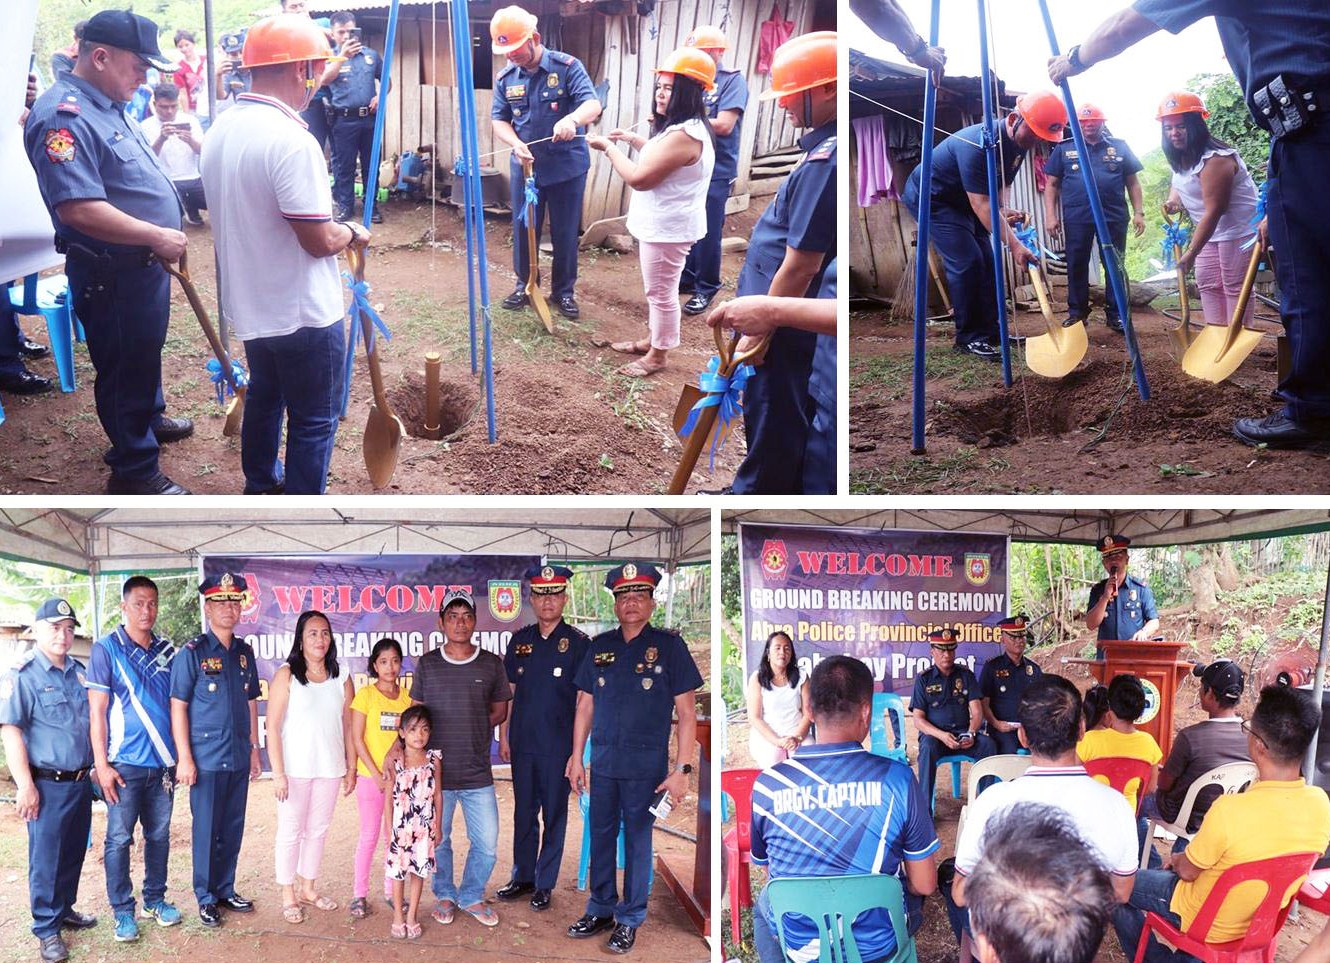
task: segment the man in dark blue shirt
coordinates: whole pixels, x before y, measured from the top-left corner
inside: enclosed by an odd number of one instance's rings
[[[1228,59],[1256,123],[1272,134],[1266,206],[1269,242],[1279,255],[1274,262],[1281,295],[1281,314],[1290,347],[1291,365],[1277,390],[1284,407],[1266,418],[1239,418],[1234,427],[1235,437],[1247,444],[1281,448],[1322,447],[1330,443],[1330,380],[1324,376],[1330,361],[1330,193],[1324,189],[1325,171],[1330,164],[1330,123],[1322,118],[1330,109],[1330,5],[1304,0],[1268,0],[1260,4],[1238,0],[1138,0],[1130,7],[1118,11],[1063,56],[1049,60],[1049,77],[1057,83],[1119,53],[1162,28],[1176,34],[1202,18],[1213,16]]]
[[[354,214],[356,163],[359,158],[362,182],[368,190],[375,120],[381,93],[382,57],[373,50],[364,46],[353,13],[342,11],[333,15],[332,22],[337,55],[342,60],[330,62],[319,83],[328,88],[332,122],[331,135],[335,220],[349,220]],[[374,206],[372,221],[381,224],[380,207]]]
[[[1120,261],[1125,251],[1127,223],[1127,210],[1123,191],[1130,197],[1133,211],[1132,224],[1137,238],[1145,233],[1142,192],[1137,174],[1143,167],[1126,142],[1105,134],[1105,117],[1097,106],[1084,102],[1077,111],[1089,157],[1082,158],[1073,140],[1064,140],[1051,150],[1045,169],[1048,180],[1044,194],[1047,228],[1051,236],[1065,230],[1065,252],[1068,274],[1068,323],[1087,320],[1089,313],[1088,270],[1091,249],[1096,238],[1095,226],[1082,172],[1085,165],[1090,168],[1107,225]],[[1111,286],[1106,284],[1106,323],[1110,329],[1122,333],[1123,327]],[[1101,249],[1100,255],[1107,275],[1107,261]]]
[[[1117,640],[1145,641],[1151,638],[1159,629],[1158,610],[1150,588],[1142,581],[1127,574],[1129,537],[1110,533],[1099,542],[1102,562],[1109,577],[1092,586],[1086,613],[1087,627],[1097,631],[1098,642]],[[1104,658],[1101,644],[1096,651],[1096,658]]]
[[[969,667],[956,661],[957,635],[953,629],[945,628],[929,634],[930,651],[935,665],[917,675],[911,697],[910,707],[919,742],[917,761],[919,781],[929,806],[933,807],[937,763],[943,757],[949,755],[965,755],[977,761],[993,754],[995,750],[994,742],[980,731],[983,721],[982,695],[978,681]]]

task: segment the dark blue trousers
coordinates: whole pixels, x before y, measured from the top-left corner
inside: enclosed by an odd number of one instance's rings
[[[1325,171],[1330,161],[1330,121],[1323,120],[1304,134],[1276,139],[1271,146],[1266,204],[1270,240],[1275,249],[1276,273],[1281,295],[1281,311],[1292,359],[1291,370],[1277,388],[1287,415],[1298,421],[1330,418],[1330,380],[1326,374],[1330,364],[1330,192],[1325,191]]]
[[[511,767],[514,795],[513,880],[534,883],[537,889],[553,889],[557,882],[564,848],[570,789],[569,783],[564,774],[566,758],[528,753],[513,753]]]
[[[970,209],[962,211],[940,204],[933,204],[931,220],[931,241],[943,259],[955,321],[955,344],[961,346],[977,341],[984,341],[996,346],[1000,338],[990,235]]]
[[[993,732],[989,735],[993,741],[997,754],[1017,754],[1022,747],[1019,740],[1019,732]]]
[[[968,756],[976,761],[994,754],[995,744],[986,734],[979,733],[969,749],[949,749],[939,739],[926,734],[920,734],[917,761],[918,778],[926,800],[932,805],[935,791],[937,766],[938,760],[949,755],[959,755]]]
[[[191,788],[193,890],[199,905],[216,904],[219,900],[235,895],[234,883],[239,851],[242,843],[249,782],[248,769],[236,772],[199,770],[197,781]]]
[[[837,340],[834,335],[818,335],[809,389],[811,408],[810,431],[804,459],[803,494],[835,494],[837,464],[836,429],[836,372]]]
[[[815,405],[809,394],[817,337],[814,333],[788,328],[778,328],[771,337],[764,361],[746,383],[743,404],[744,429],[747,442],[747,455],[736,473],[732,488],[734,494],[803,494],[804,466]]]
[[[366,117],[334,117],[331,130],[333,183],[332,194],[336,211],[353,212],[355,199],[356,165],[359,159],[362,181],[368,186],[375,117],[371,115]]]
[[[1067,291],[1068,313],[1069,318],[1084,320],[1089,316],[1089,288],[1088,277],[1091,252],[1096,236],[1094,224],[1088,214],[1083,217],[1068,217],[1063,222],[1068,283]],[[1100,256],[1104,269],[1106,300],[1106,317],[1111,320],[1121,318],[1108,276],[1107,262],[1101,249]],[[1120,255],[1125,252],[1127,225],[1125,221],[1116,222],[1110,221],[1107,225],[1110,236]]]
[[[22,334],[17,315],[11,308],[7,286],[0,286],[0,374],[18,375],[27,370],[19,351],[20,341]]]
[[[706,199],[707,234],[695,242],[686,259],[680,283],[680,289],[709,298],[714,296],[721,286],[722,242],[725,219],[725,206],[731,190],[732,178],[711,180]]]
[[[550,220],[550,230],[553,249],[551,295],[555,300],[573,296],[577,277],[581,214],[586,178],[586,172],[569,179],[539,186],[536,208],[536,236],[539,241],[547,212]],[[520,286],[524,286],[529,274],[527,251],[527,225],[517,221],[517,214],[524,208],[525,182],[520,164],[511,164],[510,169],[511,203],[513,214],[513,268]]]
[[[651,878],[653,817],[648,810],[660,779],[621,779],[592,775],[589,812],[590,837],[589,897],[586,912],[599,917],[612,916],[619,924],[635,927],[641,926],[645,919]],[[625,835],[625,845],[623,897],[619,900],[616,882],[617,841],[621,819]]]
[[[166,409],[161,386],[161,356],[169,320],[170,277],[159,264],[113,272],[95,265],[92,260],[71,250],[65,263],[75,310],[85,329],[89,353],[95,369],[94,399],[99,419],[112,447],[104,459],[115,475],[128,479],[146,479],[158,471],[159,446],[151,427]]]
[[[90,828],[92,796],[91,781],[86,778],[77,782],[56,782],[44,779],[35,781],[40,801],[37,819],[28,823],[28,874],[33,934],[40,939],[58,934],[61,922],[69,913],[76,902],[80,875],[86,853]]]

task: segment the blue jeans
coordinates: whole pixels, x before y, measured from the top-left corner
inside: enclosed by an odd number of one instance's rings
[[[143,886],[143,902],[148,905],[162,901],[165,896],[173,796],[165,787],[164,779],[169,778],[174,785],[174,775],[170,769],[115,765],[116,770],[126,784],[119,788],[117,804],[107,803],[107,827],[104,851],[104,865],[108,898],[115,912],[134,913],[136,908],[130,871],[130,851],[135,823],[143,826],[145,874]]]
[[[493,785],[485,787],[465,790],[444,790],[442,796],[442,839],[435,851],[436,869],[431,888],[436,899],[449,900],[464,908],[483,901],[485,888],[495,864],[499,824],[497,802]],[[451,836],[454,811],[459,802],[462,809],[469,845],[460,888],[454,882]]]
[[[1145,912],[1154,912],[1176,926],[1181,926],[1181,918],[1170,910],[1171,897],[1180,879],[1171,871],[1160,869],[1138,870],[1129,902],[1114,909],[1113,924],[1123,951],[1128,959],[1134,959],[1144,926]],[[1187,954],[1170,950],[1152,937],[1144,959],[1146,963],[1183,963],[1196,959]]]
[[[753,914],[754,946],[761,963],[786,963],[786,959],[780,947],[778,933],[771,918],[772,914],[765,887],[755,902]],[[904,897],[907,932],[914,936],[923,923],[923,908],[924,898],[906,890]]]
[[[320,328],[303,328],[284,336],[249,340],[244,343],[250,378],[242,424],[242,465],[248,494],[268,492],[284,481],[286,494],[324,494],[340,412],[344,354],[344,326],[341,320]],[[278,456],[284,416],[287,422],[285,472]]]

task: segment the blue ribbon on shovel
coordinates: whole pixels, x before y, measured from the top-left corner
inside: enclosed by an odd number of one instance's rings
[[[1034,224],[1027,221],[1024,227],[1013,227],[1013,232],[1022,245],[1037,255],[1042,254],[1043,258],[1059,261],[1063,260],[1062,256],[1041,245],[1037,228]]]
[[[538,194],[534,176],[525,178],[524,187],[524,200],[516,218],[519,223],[526,227],[528,218],[538,202]]]
[[[1256,243],[1259,237],[1259,225],[1266,216],[1267,206],[1267,194],[1269,186],[1269,180],[1260,185],[1257,206],[1253,217],[1249,223],[1256,232],[1239,249],[1247,250]]]
[[[352,314],[353,322],[362,313],[370,318],[373,323],[373,328],[378,330],[388,341],[392,336],[386,324],[369,302],[368,296],[371,289],[368,283],[364,281],[356,282],[348,272],[341,272],[352,295]],[[360,332],[360,325],[352,323],[352,352]],[[373,341],[367,347],[373,349]]]
[[[718,407],[718,423],[709,452],[709,468],[714,469],[714,460],[723,443],[729,423],[742,412],[741,396],[747,380],[756,372],[751,364],[742,364],[728,377],[719,373],[720,357],[714,354],[709,360],[707,369],[699,375],[699,387],[705,394],[691,409],[680,431],[681,436],[688,437],[694,429],[702,411],[711,407]]]
[[[216,358],[208,359],[206,367],[215,390],[217,400],[219,405],[224,405],[226,396],[235,394],[235,387],[245,388],[248,384],[248,375],[238,360],[231,359],[231,375],[229,379],[223,373],[221,364]]]
[[[1166,221],[1161,224],[1164,234],[1161,245],[1165,268],[1170,269],[1176,266],[1175,250],[1186,251],[1191,238],[1191,229],[1185,226],[1179,221]]]

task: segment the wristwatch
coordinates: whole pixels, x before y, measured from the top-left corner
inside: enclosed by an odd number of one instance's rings
[[[683,774],[687,775],[692,773],[694,767],[690,764],[686,763],[677,767],[677,771]]]
[[[1085,66],[1080,59],[1079,54],[1079,45],[1074,45],[1068,50],[1067,55],[1069,64],[1078,72],[1084,70]]]

